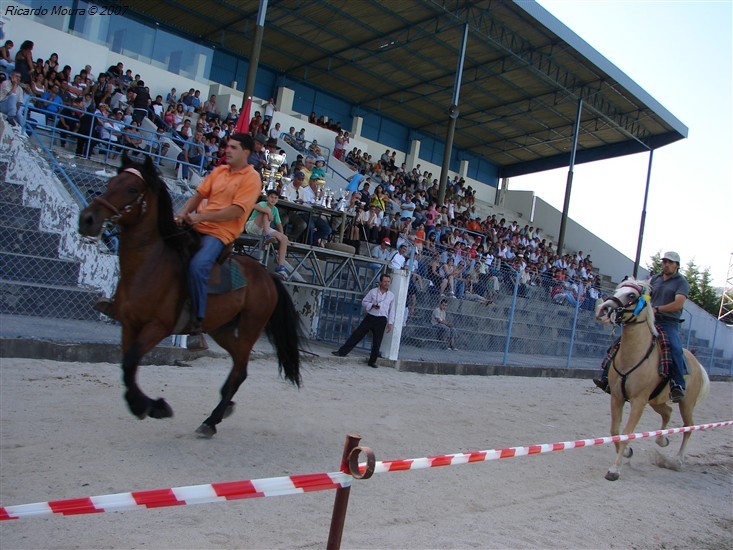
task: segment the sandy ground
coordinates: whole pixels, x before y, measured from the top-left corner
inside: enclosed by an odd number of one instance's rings
[[[434,376],[366,368],[363,357],[308,362],[301,391],[280,380],[271,361],[260,358],[251,364],[250,377],[238,395],[238,411],[222,423],[214,440],[197,439],[192,433],[214,405],[228,366],[225,360],[200,359],[188,367],[147,366],[141,370],[141,385],[151,397],[165,396],[176,413],[172,419],[140,421],[130,416],[123,401],[118,365],[79,364],[23,359],[2,359],[0,504],[8,505],[205,483],[337,471],[346,433],[359,433],[381,460],[417,458],[431,455],[544,443],[607,435],[609,422],[608,399],[587,380]],[[657,468],[650,460],[657,447],[650,438],[635,443],[635,455],[617,483],[602,478],[614,455],[610,445],[469,465],[376,475],[370,480],[353,482],[342,547],[346,548],[731,548],[733,544],[733,432],[727,427],[692,434],[685,470],[678,472]],[[123,548],[324,548],[328,534],[334,491],[246,500],[225,503],[67,517],[34,518],[0,522],[1,549],[69,548],[88,549]],[[733,419],[732,383],[714,382],[709,399],[696,410],[696,424]],[[658,416],[648,408],[637,431],[659,428]],[[666,454],[675,454],[682,435],[674,435]],[[671,426],[682,425],[676,412]]]

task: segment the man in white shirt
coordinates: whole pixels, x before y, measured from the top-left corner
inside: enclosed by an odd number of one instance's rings
[[[400,245],[398,250],[392,257],[389,265],[391,269],[396,270],[405,269],[407,260],[408,248],[406,244]]]
[[[273,116],[275,111],[277,110],[274,98],[269,98],[268,102],[263,105],[264,115],[263,120],[271,120]]]
[[[310,240],[309,245],[316,246],[322,245],[325,240],[330,236],[333,231],[327,220],[314,213],[310,217],[309,226]],[[300,196],[304,204],[311,206],[317,204],[317,198],[318,186],[316,180],[311,178],[308,186],[300,189]],[[300,216],[308,222],[308,213],[301,213]]]
[[[415,204],[412,200],[412,196],[408,193],[405,198],[401,205],[401,221],[412,220],[414,214],[415,208]]]
[[[366,315],[360,324],[339,349],[332,352],[334,356],[345,357],[370,331],[372,334],[372,346],[368,364],[371,368],[377,368],[376,362],[385,330],[391,333],[395,317],[395,296],[389,289],[391,282],[391,275],[384,274],[380,277],[379,286],[369,291],[362,301],[362,307],[366,311]]]
[[[274,125],[274,127],[270,129],[268,137],[270,138],[279,139],[281,132],[282,132],[280,123],[279,122]]]
[[[24,103],[24,93],[21,84],[21,76],[19,72],[13,71],[8,79],[0,85],[0,112],[7,115],[10,120],[14,123],[20,123],[23,115],[22,107]]]

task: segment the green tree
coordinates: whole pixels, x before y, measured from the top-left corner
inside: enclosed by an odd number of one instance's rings
[[[717,317],[720,307],[720,298],[711,283],[710,267],[706,267],[701,274],[699,284],[700,295],[698,305],[710,313]]]
[[[661,251],[657,251],[654,255],[650,257],[650,263],[647,263],[646,268],[651,275],[662,273]]]
[[[690,260],[687,264],[682,274],[688,280],[690,287],[690,292],[687,299],[689,299],[699,305],[700,305],[700,290],[699,286],[700,274],[699,270],[695,264],[694,260]]]

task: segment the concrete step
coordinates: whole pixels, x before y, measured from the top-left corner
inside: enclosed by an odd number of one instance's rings
[[[567,354],[569,343],[569,338],[562,339],[541,335],[535,337],[512,334],[510,352],[529,354],[562,356]],[[457,324],[456,331],[460,349],[480,351],[503,351],[506,340],[506,332],[500,333],[493,330],[489,333],[484,330],[471,330]],[[437,348],[444,347],[445,343],[438,338],[439,333],[436,328],[428,324],[412,324],[408,323],[402,334],[402,342],[416,347]],[[608,346],[607,342],[597,343],[580,341],[576,337],[573,354],[585,357],[598,357],[599,361],[604,356]]]
[[[67,319],[92,320],[96,321],[100,320],[100,314],[93,310],[93,306],[101,295],[97,292],[78,288],[58,285],[46,285],[29,282],[23,282],[0,280],[0,313],[4,314],[21,315]]]
[[[0,278],[8,280],[59,285],[75,285],[78,280],[80,266],[78,262],[74,261],[2,252],[0,256]]]
[[[23,192],[24,188],[22,185],[10,183],[4,180],[0,180],[0,195],[5,203],[21,205],[23,204]]]
[[[40,224],[40,218],[41,210],[37,208],[25,206],[18,204],[4,202],[0,202],[0,226],[22,229],[37,230]]]
[[[0,226],[0,252],[5,252],[38,256],[52,258],[57,258],[59,249],[60,235],[55,233],[43,232],[31,230]]]

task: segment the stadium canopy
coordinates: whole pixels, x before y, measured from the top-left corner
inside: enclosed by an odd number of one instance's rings
[[[632,80],[536,2],[499,0],[470,1],[452,0],[268,0],[260,63],[289,79],[310,83],[359,107],[393,119],[418,133],[444,139],[459,53],[465,25],[469,26],[454,147],[481,156],[498,166],[500,177],[515,176],[568,165],[579,99],[583,104],[576,160],[577,164],[651,150],[687,137],[688,128]],[[198,41],[249,58],[254,37],[259,1],[165,0],[161,1],[121,0],[110,3],[129,6],[131,12]]]

